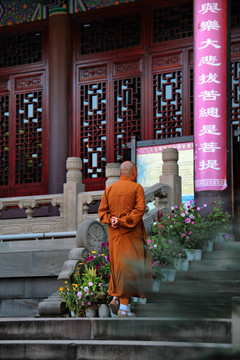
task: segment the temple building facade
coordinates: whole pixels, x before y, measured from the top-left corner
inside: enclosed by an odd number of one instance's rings
[[[194,130],[204,118],[203,131],[218,128],[206,121],[207,116],[224,119],[221,137],[227,139],[221,146],[225,153],[225,180],[221,191],[227,189],[234,217],[238,223],[240,216],[239,198],[240,186],[240,158],[239,154],[240,126],[240,4],[238,0],[227,1],[219,0],[208,1],[188,0],[117,0],[51,0],[47,1],[26,0],[16,1],[0,0],[0,197],[11,197],[62,193],[66,175],[66,158],[71,157],[81,157],[83,166],[82,173],[86,191],[101,190],[105,188],[105,171],[107,163],[115,163],[131,159],[132,153],[129,145],[134,137],[136,142],[149,140],[153,143],[180,141],[194,136]],[[209,35],[211,29],[217,33],[222,26],[219,19],[210,18],[223,8],[226,52],[221,55],[226,63],[226,76],[217,73],[217,56],[210,52],[197,57],[200,51],[209,45],[215,50],[221,45]],[[201,88],[199,93],[201,98],[196,99],[196,60],[202,64],[207,56],[212,66],[207,75],[199,74],[202,82],[218,84],[222,82],[221,90]],[[202,21],[199,30],[207,36],[196,48],[196,6],[198,2],[202,7],[199,11],[200,15],[209,12],[209,16]],[[220,147],[215,139],[204,140],[198,149],[198,154],[216,152]],[[211,167],[217,170],[222,158],[218,162],[201,160],[200,171]],[[211,100],[217,99],[218,91],[222,94],[221,113]],[[223,81],[226,87],[226,93],[223,92]],[[204,184],[200,180],[194,185]],[[204,106],[201,100],[209,102]]]

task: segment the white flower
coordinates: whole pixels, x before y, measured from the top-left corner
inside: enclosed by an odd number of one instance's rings
[[[157,248],[157,244],[154,244],[153,247],[156,248]]]

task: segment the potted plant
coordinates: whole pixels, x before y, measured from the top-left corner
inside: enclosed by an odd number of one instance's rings
[[[80,262],[78,268],[71,274],[70,283],[66,282],[64,286],[60,287],[60,294],[70,311],[78,316],[89,316],[90,309],[96,312],[102,304],[108,305],[112,298],[108,294],[109,281],[110,277],[110,267],[108,243],[102,243],[101,251],[99,254],[94,251],[85,259]]]
[[[210,210],[206,213],[205,218],[205,224],[206,228],[211,240],[224,241],[224,240],[229,238],[229,236],[226,232],[230,229],[231,229],[231,216],[227,211],[223,209],[223,203],[221,200],[217,200],[212,202],[212,206]]]

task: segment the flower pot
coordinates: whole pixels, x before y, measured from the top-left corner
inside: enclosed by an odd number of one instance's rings
[[[106,304],[101,304],[98,309],[98,316],[101,318],[105,318],[110,317],[110,310],[108,305]]]
[[[89,308],[85,310],[85,314],[87,318],[97,317],[97,308]]]
[[[195,249],[194,252],[194,260],[197,261],[201,261],[202,257],[202,250],[198,249]]]
[[[167,280],[168,281],[170,282],[175,281],[176,275],[176,269],[168,269],[168,273]]]
[[[182,259],[175,259],[174,262],[174,268],[179,271],[180,270],[181,270]]]
[[[188,260],[191,261],[195,260],[194,259],[194,250],[192,249],[184,249],[185,252]]]
[[[184,259],[183,261],[182,259],[181,270],[183,271],[187,271],[189,267],[189,260],[188,259]]]
[[[209,252],[213,251],[214,243],[214,241],[212,240],[208,240],[208,244],[206,250],[208,252]]]
[[[217,242],[221,242],[219,243],[224,242],[225,239],[222,233],[218,233],[215,238],[216,243]]]
[[[139,298],[139,304],[146,304],[147,302],[147,298]]]
[[[152,291],[155,292],[159,292],[160,290],[160,280],[158,279],[153,279],[152,284]]]
[[[164,282],[168,281],[168,269],[161,269],[160,271],[161,275],[161,279],[160,280]]]

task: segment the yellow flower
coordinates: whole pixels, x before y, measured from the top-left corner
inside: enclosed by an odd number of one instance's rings
[[[101,256],[106,256],[103,254],[101,254]]]
[[[63,291],[63,287],[61,287],[58,289],[62,292]]]
[[[96,253],[96,251],[92,251],[92,253]]]
[[[66,284],[69,282],[65,281],[65,285]]]
[[[67,286],[67,291],[69,291],[69,288]]]

